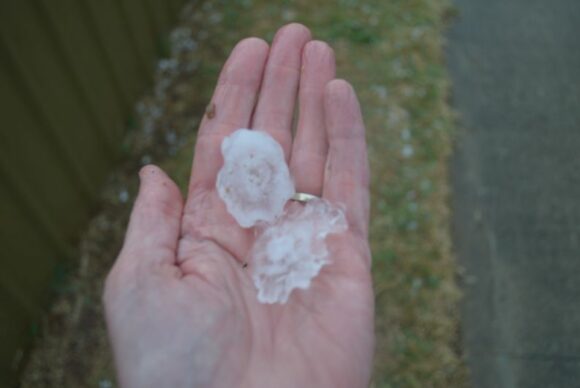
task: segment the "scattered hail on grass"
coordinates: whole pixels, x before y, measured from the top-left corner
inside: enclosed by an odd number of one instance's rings
[[[294,185],[280,145],[265,132],[245,129],[238,129],[223,140],[221,148],[224,164],[217,177],[217,191],[224,202],[228,211],[240,225],[245,228],[256,226],[256,240],[251,250],[249,260],[253,269],[253,279],[258,292],[258,300],[262,303],[285,303],[294,289],[308,289],[312,280],[329,261],[325,238],[329,233],[339,233],[348,229],[343,210],[322,199],[311,200],[304,205],[295,204],[285,207],[295,193]]]

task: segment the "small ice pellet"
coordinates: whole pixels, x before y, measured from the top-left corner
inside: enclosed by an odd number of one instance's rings
[[[344,232],[347,228],[347,223],[342,209],[331,204],[327,200],[319,199],[307,202],[305,205],[295,204],[281,217],[273,224],[267,226],[259,232],[250,254],[253,270],[253,280],[258,292],[258,301],[262,303],[285,303],[294,289],[308,289],[313,278],[317,276],[324,265],[329,263],[328,252],[325,240],[328,234]]]
[[[261,221],[270,223],[275,221],[282,213],[285,205],[295,192],[294,184],[292,180],[284,157],[284,153],[279,143],[266,133],[262,131],[245,129],[238,129],[222,141],[221,150],[224,160],[224,165],[218,174],[216,186],[219,195],[226,205],[228,211],[243,228],[251,227]]]
[[[409,144],[405,144],[402,149],[401,151],[401,155],[405,158],[410,158],[412,155],[413,157],[414,151],[413,146]]]

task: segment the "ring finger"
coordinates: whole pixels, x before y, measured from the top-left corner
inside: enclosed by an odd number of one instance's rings
[[[320,196],[322,192],[325,166],[328,148],[324,116],[324,93],[325,87],[335,76],[335,60],[334,53],[331,47],[322,41],[311,41],[305,47],[302,61],[303,67],[299,90],[299,118],[291,155],[290,166],[291,173],[294,177],[297,191]]]

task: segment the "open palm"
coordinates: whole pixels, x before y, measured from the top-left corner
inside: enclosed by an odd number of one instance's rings
[[[107,279],[104,296],[108,326],[121,385],[128,387],[365,387],[369,382],[373,345],[373,304],[367,236],[368,214],[368,168],[363,125],[356,96],[348,83],[335,79],[334,53],[325,43],[311,40],[309,31],[302,25],[291,24],[278,31],[271,48],[262,40],[254,38],[245,39],[236,46],[223,68],[207,114],[199,130],[187,201],[183,200],[176,185],[156,166],[147,166],[141,170],[141,186],[132,214],[123,248]],[[298,191],[317,195],[345,206],[349,228],[347,232],[327,238],[331,263],[323,268],[308,290],[294,290],[286,304],[260,304],[251,278],[252,262],[244,263],[255,238],[252,229],[242,229],[227,212],[215,189],[216,175],[223,162],[219,146],[225,136],[240,127],[266,130],[283,146]],[[294,140],[291,129],[297,95],[300,115]]]

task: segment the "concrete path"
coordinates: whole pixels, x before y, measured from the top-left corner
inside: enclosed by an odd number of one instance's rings
[[[463,306],[463,338],[475,388],[526,387],[580,387],[580,0],[454,0],[460,14],[449,34],[448,60],[454,84],[453,103],[460,114],[462,127],[453,164],[455,248],[460,261],[466,270],[464,285],[466,296]]]

